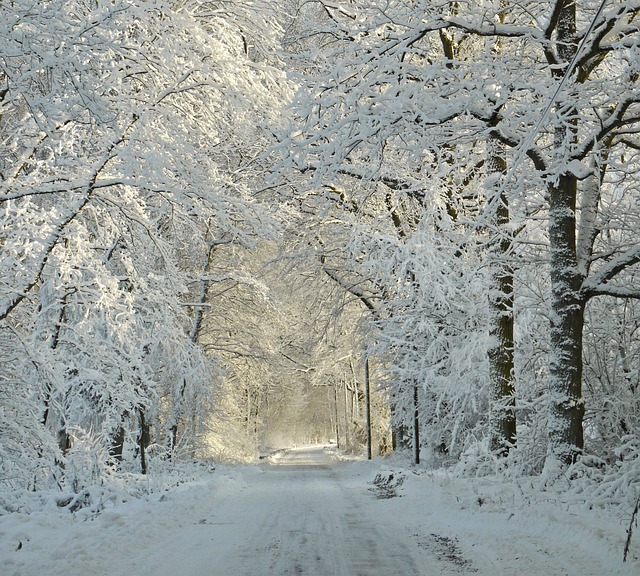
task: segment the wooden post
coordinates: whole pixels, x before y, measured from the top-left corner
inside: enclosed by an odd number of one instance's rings
[[[336,446],[339,450],[340,446],[339,425],[338,402],[338,397],[337,390],[338,384],[334,382],[334,406],[335,424],[336,442]]]
[[[414,451],[414,463],[419,465],[420,461],[420,445],[419,422],[418,392],[418,384],[414,379],[413,386],[414,416],[413,437]]]
[[[372,460],[372,445],[371,422],[371,413],[370,390],[370,379],[369,358],[367,357],[365,361],[365,399],[366,421],[367,443],[367,456],[368,460]]]

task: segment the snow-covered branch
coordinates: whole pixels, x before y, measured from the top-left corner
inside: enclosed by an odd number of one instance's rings
[[[609,294],[613,296],[637,298],[633,294],[640,293],[640,288],[636,289],[620,288],[608,285],[608,282],[612,280],[619,274],[640,262],[640,245],[637,245],[618,255],[604,264],[588,278],[583,283],[582,290],[587,298],[592,296]]]

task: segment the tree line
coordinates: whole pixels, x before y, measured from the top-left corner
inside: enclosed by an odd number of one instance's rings
[[[373,367],[375,449],[413,447],[413,458],[474,473],[505,471],[516,474],[632,477],[638,465],[639,369],[638,346],[638,130],[640,123],[638,1],[432,3],[426,0],[284,1],[280,2],[55,0],[34,4],[18,0],[0,3],[0,350],[0,468],[6,487],[38,489],[53,482],[66,490],[122,466],[125,459],[145,473],[148,449],[166,459],[211,454],[244,458],[322,413],[317,428],[357,448],[365,444],[365,365]]]

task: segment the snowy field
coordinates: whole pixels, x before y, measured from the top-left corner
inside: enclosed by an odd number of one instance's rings
[[[314,447],[279,452],[258,466],[218,467],[213,471],[203,470],[201,478],[171,490],[110,506],[97,516],[84,509],[74,514],[61,511],[53,502],[30,514],[16,512],[0,516],[0,575],[5,576],[224,576],[300,575],[335,576],[419,575],[538,576],[637,576],[640,572],[640,536],[634,532],[629,561],[622,562],[630,515],[607,513],[557,501],[521,487],[492,486],[488,481],[464,481],[389,466],[389,461],[349,462],[338,460],[328,448]]]

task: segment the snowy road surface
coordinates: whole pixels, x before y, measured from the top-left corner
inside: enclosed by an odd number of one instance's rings
[[[376,485],[374,464],[338,462],[323,448],[309,448],[283,452],[260,466],[219,469],[200,483],[185,485],[182,490],[119,505],[91,518],[56,513],[0,516],[0,575],[7,576],[350,576],[407,575],[550,576],[559,575],[600,576],[636,574],[638,563],[621,564],[622,548],[626,534],[621,521],[617,523],[569,512],[556,507],[521,509],[514,514],[490,509],[476,494],[453,490],[427,476],[395,471],[393,479],[384,473]]]
[[[285,453],[276,466],[265,469],[265,474],[255,486],[242,497],[242,506],[232,505],[215,513],[214,520],[231,524],[227,536],[233,535],[228,548],[221,552],[215,573],[227,575],[248,575],[263,574],[286,575],[338,575],[350,576],[420,574],[419,565],[420,550],[403,542],[398,534],[394,534],[393,524],[380,522],[380,518],[373,519],[367,513],[367,507],[374,499],[373,495],[365,492],[361,483],[354,485],[341,481],[341,475],[321,448]]]

